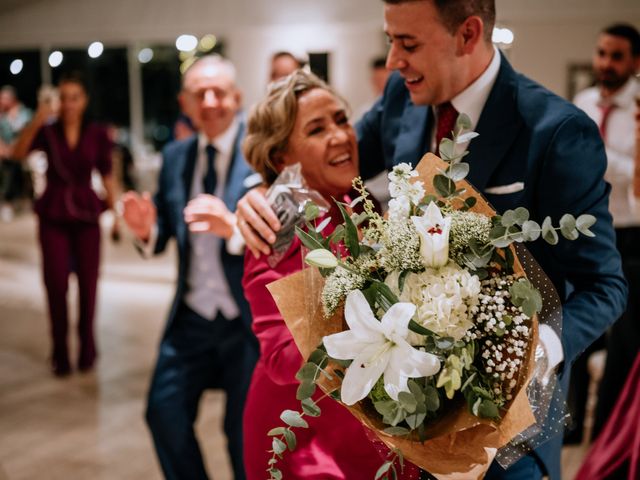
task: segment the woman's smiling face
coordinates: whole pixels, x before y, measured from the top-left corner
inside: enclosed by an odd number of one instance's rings
[[[330,92],[321,88],[315,88],[304,93],[299,97],[296,120],[285,151],[280,159],[285,166],[300,162],[302,173],[309,187],[317,191],[327,198],[341,196],[350,190],[353,178],[359,174],[358,150],[355,132],[348,119],[344,104]]]

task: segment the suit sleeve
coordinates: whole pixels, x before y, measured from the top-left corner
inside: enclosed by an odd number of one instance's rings
[[[622,271],[620,257],[616,247],[614,231],[608,205],[610,186],[603,178],[606,167],[606,157],[603,145],[596,127],[585,115],[574,114],[563,121],[556,130],[548,147],[540,178],[540,193],[537,204],[541,218],[549,214],[556,225],[564,213],[594,215],[598,221],[591,229],[596,236],[592,238],[581,235],[576,241],[560,240],[560,244],[548,248],[547,252],[563,272],[566,280],[566,300],[563,306],[563,329],[561,338],[566,362],[570,363],[608,328],[624,312],[627,295],[627,286]]]
[[[250,306],[253,320],[253,328],[260,345],[261,360],[270,379],[277,385],[298,384],[295,375],[303,363],[303,359],[271,295],[267,289],[268,284],[292,273],[295,269],[287,268],[299,255],[299,248],[292,247],[298,254],[293,257],[288,255],[275,269],[270,268],[264,256],[256,260],[249,252],[245,258],[245,270],[243,282],[245,296]]]
[[[383,95],[355,126],[358,142],[360,169],[360,174],[365,180],[375,176],[386,169],[384,158],[384,152],[382,144],[382,121],[385,102],[385,95]]]
[[[156,223],[157,229],[157,237],[153,253],[157,254],[164,251],[170,238],[175,235],[175,228],[171,222],[169,206],[166,197],[168,185],[175,180],[171,178],[172,173],[170,167],[171,162],[165,150],[162,155],[163,159],[158,184],[158,189],[154,197],[154,203],[156,207],[157,217]]]

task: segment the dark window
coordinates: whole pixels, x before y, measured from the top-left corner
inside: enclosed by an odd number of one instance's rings
[[[13,86],[16,90],[20,101],[33,110],[37,105],[37,91],[41,83],[40,54],[39,50],[28,50],[26,51],[0,51],[0,86],[9,85]],[[21,60],[23,64],[22,69],[17,75],[11,74],[10,69],[11,63],[17,59]]]
[[[83,75],[87,85],[90,97],[88,113],[90,118],[103,122],[111,122],[121,126],[129,126],[130,119],[129,108],[129,91],[127,53],[126,48],[105,48],[101,56],[94,58],[89,57],[86,49],[70,50],[61,50],[64,56],[60,66],[52,69],[52,79],[55,85],[64,72],[79,71]]]

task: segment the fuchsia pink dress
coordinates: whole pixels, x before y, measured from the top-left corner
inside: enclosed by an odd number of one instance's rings
[[[300,403],[296,398],[296,392],[299,382],[294,378],[303,360],[266,286],[270,283],[302,269],[301,243],[297,238],[275,268],[269,267],[266,255],[256,259],[249,253],[245,256],[244,290],[253,315],[253,329],[259,341],[261,354],[253,375],[244,413],[244,455],[247,480],[263,480],[269,476],[266,472],[272,441],[266,434],[270,429],[285,425],[279,417],[285,409],[300,411]],[[310,480],[372,480],[388,452],[382,443],[372,444],[362,424],[352,416],[347,409],[330,398],[325,398],[318,405],[322,411],[321,416],[316,418],[305,417],[309,424],[309,429],[295,428],[297,447],[293,452],[287,451],[276,466],[282,470],[285,480],[301,479]],[[419,479],[418,468],[406,463],[402,479]],[[332,218],[340,218],[340,214],[332,213]],[[319,389],[314,398],[320,397]],[[331,225],[325,232],[331,232]]]

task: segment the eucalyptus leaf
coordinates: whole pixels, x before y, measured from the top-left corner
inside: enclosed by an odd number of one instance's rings
[[[510,245],[512,241],[507,235],[507,230],[504,226],[498,225],[490,230],[489,236],[491,245],[492,245],[498,248],[504,248]]]
[[[426,413],[421,413],[417,412],[415,413],[407,416],[405,420],[405,421],[409,426],[412,430],[417,428],[420,424],[422,424],[426,418]]]
[[[321,415],[321,410],[319,406],[310,398],[302,400],[301,405],[304,413],[311,417],[317,417]]]
[[[428,411],[433,412],[437,411],[440,407],[440,400],[437,389],[430,385],[427,385],[424,390],[425,400],[425,404]]]
[[[284,439],[290,451],[294,451],[297,445],[297,441],[296,436],[294,432],[288,429],[284,431]]]
[[[309,357],[308,362],[309,363],[320,366],[326,359],[328,356],[325,350],[321,349],[317,348],[319,349],[314,350]]]
[[[446,161],[450,161],[454,158],[455,154],[455,146],[454,142],[449,138],[445,137],[440,141],[439,148],[439,153],[442,159]]]
[[[280,455],[286,451],[287,447],[285,443],[281,440],[278,438],[274,437],[272,440],[272,449],[275,454]]]
[[[317,366],[313,363],[307,362],[299,369],[295,376],[295,378],[301,382],[314,382],[317,370]]]
[[[452,181],[457,182],[463,180],[468,174],[470,170],[469,164],[465,163],[458,163],[450,166],[448,173],[448,176]]]
[[[284,410],[280,416],[281,420],[288,425],[292,427],[308,428],[308,423],[302,418],[300,413],[296,411],[290,410]]]
[[[283,479],[283,475],[281,471],[279,469],[275,468],[272,468],[268,470],[272,478],[269,480],[281,480]]]
[[[476,132],[467,132],[457,136],[456,140],[456,144],[462,144],[470,141],[480,135]]]
[[[448,197],[455,192],[455,184],[450,179],[443,175],[435,175],[433,179],[433,184],[436,191],[441,197]]]
[[[417,401],[413,394],[406,392],[400,392],[398,395],[398,401],[401,407],[410,414],[415,412],[417,405]]]
[[[559,224],[561,233],[564,237],[569,240],[576,240],[579,236],[578,230],[576,228],[576,220],[574,216],[570,214],[566,214],[561,217]]]
[[[469,130],[472,128],[472,124],[470,119],[468,115],[464,113],[460,113],[457,118],[456,121],[456,131],[462,131]]]
[[[592,215],[587,214],[583,214],[578,217],[576,221],[576,227],[579,232],[584,235],[589,237],[593,237],[596,235],[588,229],[596,223],[596,217]]]
[[[537,240],[540,237],[541,229],[540,225],[536,222],[531,220],[528,220],[523,223],[522,228],[523,237],[524,241],[528,241],[528,242]]]
[[[476,204],[477,202],[477,198],[475,197],[470,197],[466,199],[465,199],[464,203],[467,208],[469,209],[473,208]]]
[[[514,214],[515,212],[516,223],[521,226],[528,220],[529,220],[530,214],[528,210],[523,207],[519,207],[515,209]]]
[[[542,238],[548,243],[552,245],[556,245],[559,239],[558,235],[554,228],[550,217],[546,217],[543,222],[542,227]]]
[[[296,396],[297,400],[304,400],[312,397],[315,392],[316,388],[315,383],[311,382],[305,382],[300,383],[298,387],[296,392]]]
[[[506,210],[503,214],[501,218],[501,224],[505,227],[510,227],[517,224],[517,219],[516,212],[513,210]]]
[[[272,429],[268,432],[268,436],[274,436],[283,435],[286,429],[285,427],[277,427]]]

